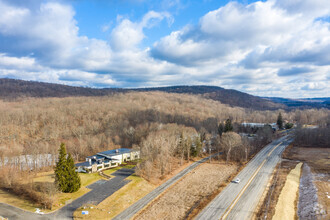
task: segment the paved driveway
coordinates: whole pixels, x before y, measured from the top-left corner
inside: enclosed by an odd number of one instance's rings
[[[6,218],[13,219],[20,219],[25,220],[34,219],[38,220],[49,219],[72,219],[74,211],[85,204],[92,204],[96,205],[98,204],[118,190],[131,181],[126,179],[127,177],[134,173],[134,169],[125,169],[123,168],[113,173],[114,177],[107,181],[105,180],[100,180],[88,186],[92,190],[81,197],[75,200],[71,203],[65,206],[53,213],[42,215],[37,214],[24,211],[15,207],[0,203],[0,215]]]

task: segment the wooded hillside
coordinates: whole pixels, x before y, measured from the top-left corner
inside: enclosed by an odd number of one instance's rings
[[[286,109],[285,105],[273,102],[269,100],[259,97],[250,95],[246,93],[214,86],[177,86],[153,88],[126,89],[110,88],[100,89],[80,87],[75,87],[57,84],[9,79],[0,79],[0,98],[6,100],[12,100],[24,97],[58,97],[81,96],[102,96],[111,95],[117,93],[124,93],[134,91],[142,92],[149,91],[161,91],[169,93],[192,94],[197,95],[201,95],[205,98],[211,99],[228,105],[261,110],[265,110]]]
[[[5,155],[13,155],[47,153],[56,154],[57,149],[61,142],[66,143],[69,152],[73,154],[76,159],[82,159],[87,155],[107,149],[119,147],[131,147],[138,144],[152,132],[159,130],[159,126],[166,124],[176,124],[193,128],[199,133],[217,133],[217,128],[219,123],[231,118],[233,123],[252,122],[272,123],[277,120],[278,111],[256,111],[225,105],[213,100],[206,99],[201,96],[182,94],[174,94],[158,92],[131,92],[129,93],[121,93],[110,96],[96,97],[37,98],[23,99],[19,101],[0,101],[0,154]],[[312,109],[308,110],[297,110],[289,112],[282,112],[284,120],[289,120],[304,124],[325,124],[329,118],[329,110],[323,109],[319,110]]]

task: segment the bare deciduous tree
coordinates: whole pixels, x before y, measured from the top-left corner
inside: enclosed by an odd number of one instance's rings
[[[226,162],[227,164],[230,160],[231,152],[234,151],[235,148],[237,148],[241,147],[242,143],[242,141],[241,136],[234,132],[227,132],[222,135],[221,141],[221,145],[223,149],[226,156]]]

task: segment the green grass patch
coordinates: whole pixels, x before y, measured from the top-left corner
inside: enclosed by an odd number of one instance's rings
[[[41,207],[35,204],[30,201],[13,194],[5,191],[5,190],[0,189],[0,202],[12,205],[28,211],[34,212],[36,209],[37,208],[41,208]]]
[[[123,167],[116,167],[106,170],[102,171],[104,174],[109,175],[110,175],[116,171],[122,168]]]
[[[81,179],[81,185],[83,186],[87,186],[101,179],[104,179],[97,173],[79,173],[79,175]]]
[[[91,190],[83,186],[77,192],[71,193],[59,193],[58,195],[57,204],[54,204],[55,208],[59,208],[57,207],[65,205],[67,201],[71,202],[76,199],[82,196]]]
[[[74,216],[75,219],[96,219],[94,220],[101,219],[111,219],[137,201],[146,195],[153,190],[157,186],[151,184],[142,178],[133,174],[126,178],[132,181],[117,191],[112,195],[103,201],[92,209],[87,205],[87,209],[80,208],[75,211]],[[81,212],[83,210],[89,211],[89,215],[82,215]]]
[[[137,165],[128,164],[126,166],[125,164],[122,168],[132,169]]]

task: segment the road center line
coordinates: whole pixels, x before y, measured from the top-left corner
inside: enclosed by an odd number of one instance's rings
[[[234,201],[233,201],[229,207],[229,210],[228,207],[225,213],[222,217],[221,219],[225,220],[231,211],[239,200],[240,198],[244,193],[247,188],[251,183],[252,181],[260,170],[266,161],[267,157],[266,159],[264,159],[260,166],[258,168],[254,173],[251,178],[250,178],[248,182],[236,197]],[[273,150],[267,155],[269,156],[277,147],[283,143],[283,141],[273,148]]]
[[[277,146],[274,147],[272,151],[268,154],[268,158],[274,150],[280,145],[284,142],[280,142]]]

